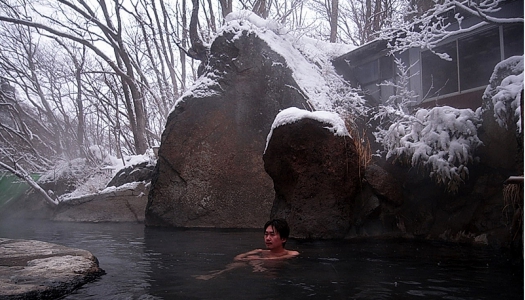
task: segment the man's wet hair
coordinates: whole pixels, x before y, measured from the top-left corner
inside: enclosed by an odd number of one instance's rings
[[[288,239],[290,231],[289,227],[285,219],[274,219],[267,222],[266,223],[264,227],[264,232],[269,226],[273,226],[274,230],[275,230],[279,233],[280,237],[284,239]]]

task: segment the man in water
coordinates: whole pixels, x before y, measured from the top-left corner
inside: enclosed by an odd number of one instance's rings
[[[274,219],[267,222],[264,227],[264,239],[267,249],[268,250],[256,249],[236,256],[233,260],[240,261],[244,261],[266,259],[284,259],[293,257],[299,255],[299,252],[295,251],[287,250],[284,248],[289,235],[290,230],[287,222],[283,219]]]
[[[267,222],[264,227],[264,239],[267,249],[268,250],[257,249],[237,255],[234,259],[235,262],[228,264],[225,269],[221,270],[215,271],[207,275],[203,275],[193,276],[198,279],[208,280],[217,276],[227,271],[240,267],[245,266],[245,262],[252,266],[254,272],[262,272],[267,270],[263,265],[264,261],[273,260],[280,260],[294,257],[300,254],[296,251],[288,250],[284,248],[290,232],[287,222],[283,219],[274,219]]]

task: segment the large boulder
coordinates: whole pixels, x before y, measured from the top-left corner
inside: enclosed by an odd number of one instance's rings
[[[334,134],[334,125],[327,120],[320,120],[316,118],[314,113],[284,125],[277,126],[272,132],[263,158],[266,171],[273,179],[275,191],[275,198],[272,210],[271,218],[284,218],[288,221],[291,231],[291,236],[297,238],[344,238],[350,228],[354,198],[359,188],[359,166],[358,155],[352,139],[348,134]]]
[[[86,283],[96,279],[105,273],[99,266],[97,258],[88,251],[35,240],[15,240],[0,238],[0,299],[59,299]]]
[[[153,177],[146,213],[146,226],[202,227],[241,228],[259,228],[269,217],[274,195],[272,180],[264,170],[262,158],[267,136],[275,116],[280,110],[291,106],[308,107],[305,99],[292,75],[285,59],[256,34],[248,30],[234,31],[226,30],[214,40],[211,46],[209,60],[202,75],[191,90],[180,99],[169,116],[162,136],[157,164]]]

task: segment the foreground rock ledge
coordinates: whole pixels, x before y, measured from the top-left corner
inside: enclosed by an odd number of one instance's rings
[[[95,279],[105,273],[99,267],[97,258],[88,251],[72,248],[50,243],[32,240],[16,240],[0,238],[0,299],[53,299],[69,293],[84,284]]]

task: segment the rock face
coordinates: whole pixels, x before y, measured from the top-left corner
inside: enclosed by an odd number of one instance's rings
[[[30,193],[15,201],[11,201],[7,207],[0,211],[0,218],[7,217],[15,218],[46,219],[57,221],[84,222],[132,222],[143,223],[145,218],[145,211],[147,203],[150,186],[150,182],[133,182],[117,187],[113,187],[107,188],[100,192],[84,195],[61,202],[56,206],[52,206],[48,204],[35,193]]]
[[[102,193],[92,194],[75,199],[62,202],[55,208],[53,216],[50,219],[57,221],[96,222],[135,222],[140,223],[144,222],[147,197],[149,190],[149,183],[139,182]]]
[[[154,168],[154,164],[150,164],[149,162],[145,162],[124,168],[117,173],[106,186],[114,186],[116,187],[121,186],[127,183],[136,182],[150,182]]]
[[[367,182],[372,188],[375,193],[387,201],[397,206],[403,205],[403,194],[402,189],[400,183],[396,181],[394,177],[379,166],[374,164],[371,164],[366,168],[365,173],[365,178]]]
[[[13,240],[0,238],[0,299],[55,299],[65,295],[84,284],[95,279],[105,273],[99,267],[97,258],[87,251],[39,241],[29,240]]]
[[[262,158],[267,136],[275,116],[281,109],[291,107],[306,107],[306,103],[283,58],[275,52],[262,40],[254,34],[245,32],[240,33],[227,32],[216,38],[211,46],[208,64],[193,90],[180,100],[170,115],[163,133],[146,212],[146,225],[153,226],[244,228],[259,228],[268,220],[274,196],[272,180],[264,170]]]
[[[359,187],[358,155],[351,137],[347,136],[336,136],[329,130],[325,128],[327,124],[308,118],[278,127],[274,130],[263,157],[265,169],[274,181],[275,197],[271,215],[272,218],[284,218],[288,221],[291,231],[291,236],[297,238],[344,238],[350,228],[354,197]]]

